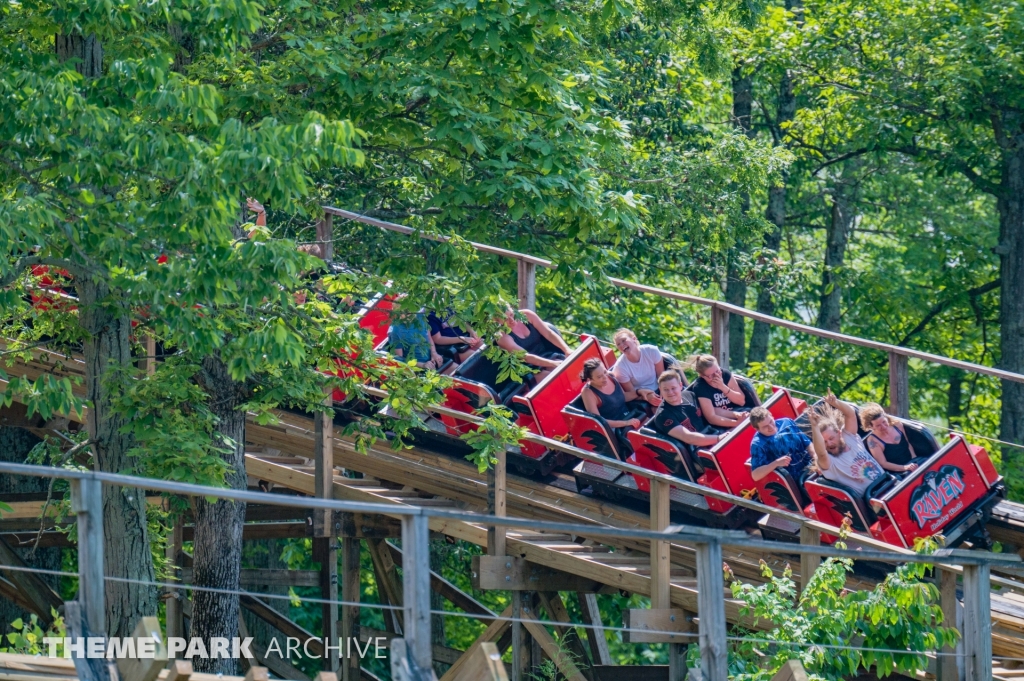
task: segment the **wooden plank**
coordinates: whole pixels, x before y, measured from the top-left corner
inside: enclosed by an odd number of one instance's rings
[[[800,558],[800,581],[799,585],[801,592],[807,587],[814,573],[821,563],[821,557],[808,554],[802,554]],[[800,529],[800,542],[802,545],[815,546],[820,546],[821,542],[821,534],[818,530],[803,524]]]
[[[90,631],[98,635],[106,632],[104,594],[105,587],[104,576],[104,549],[102,504],[102,484],[96,479],[74,479],[70,481],[72,493],[72,507],[77,516],[78,529],[79,599]]]
[[[358,603],[361,599],[361,590],[360,541],[352,537],[344,537],[342,541],[342,597],[345,602]],[[340,635],[345,642],[360,637],[359,606],[343,606],[341,613],[341,628]],[[342,664],[342,681],[357,681],[359,674],[359,660],[357,656],[347,656]],[[385,620],[389,619],[385,614]]]
[[[497,461],[488,469],[487,484],[487,491],[488,513],[497,517],[505,517],[507,512],[506,507],[507,479],[506,453],[503,449],[496,456]],[[502,526],[490,526],[488,530],[488,554],[492,556],[507,556],[506,539],[507,528]]]
[[[36,573],[10,570],[2,570],[4,565],[14,567],[28,567],[13,548],[4,540],[0,538],[0,572],[3,576],[3,580],[12,588],[17,591],[16,597],[11,597],[28,610],[38,616],[40,620],[48,624],[54,620],[50,612],[63,606],[63,601]]]
[[[692,642],[692,637],[688,635],[682,636],[689,631],[683,610],[678,608],[662,609],[629,609],[623,611],[623,627],[628,630],[623,632],[623,641],[630,643],[666,643],[687,644]]]
[[[726,619],[721,546],[715,540],[696,545],[698,564],[698,594],[699,640],[703,681],[727,681],[727,660]]]
[[[244,681],[269,681],[269,671],[267,668],[258,666],[251,666],[244,678]]]
[[[508,681],[508,675],[504,665],[501,661],[501,656],[495,644],[487,642],[482,644],[471,652],[465,653],[470,657],[461,669],[459,675],[453,678],[459,681]],[[449,677],[445,675],[445,680]]]
[[[341,525],[340,535],[346,537],[383,539],[388,538],[399,538],[401,534],[401,524],[398,520],[378,514],[348,513],[340,513]]]
[[[808,676],[801,662],[796,659],[791,659],[786,662],[776,673],[770,681],[808,681]]]
[[[888,355],[889,361],[888,365],[889,371],[889,413],[900,418],[909,418],[909,376],[908,359],[906,355],[890,351]]]
[[[160,675],[161,681],[188,681],[193,674],[193,670],[191,662],[186,660],[175,660],[171,662],[166,671]]]
[[[596,594],[587,592],[577,592],[578,600],[584,623],[588,625],[586,632],[592,659],[595,665],[611,665],[612,663],[605,633],[601,619]]]
[[[442,677],[439,681],[454,681],[460,678],[460,669],[468,662],[472,655],[483,643],[497,641],[506,632],[510,629],[511,623],[508,619],[513,613],[513,608],[510,604],[500,615],[498,619],[494,620],[458,660]]]
[[[140,650],[136,650],[136,657],[122,657],[116,660],[117,667],[123,681],[154,681],[168,661],[168,654],[158,618],[151,616],[147,616],[140,619],[132,635],[136,642],[146,640],[152,643],[154,647],[152,657],[142,657]]]
[[[668,541],[662,541],[652,540],[650,557],[651,581],[651,608],[658,610],[670,608],[670,545]],[[664,531],[669,526],[670,494],[671,488],[668,482],[661,480],[652,480],[650,488],[650,527],[652,531],[659,532]]]
[[[517,284],[519,304],[520,309],[536,310],[536,264],[527,260],[517,259]]]
[[[563,591],[594,590],[595,580],[577,575],[561,570],[553,570],[518,556],[508,556],[502,557],[485,555],[471,557],[471,583],[474,588],[484,590],[536,590]],[[542,546],[517,541],[516,545],[528,545],[534,548],[544,549]]]
[[[992,681],[992,635],[990,594],[989,565],[963,565],[964,623],[963,627],[966,681]]]
[[[403,624],[404,638],[408,647],[409,657],[421,671],[432,667],[431,640],[430,575],[429,524],[426,516],[421,515],[403,516],[402,523],[402,541],[404,556],[403,579]],[[382,551],[388,560],[392,559],[389,551]]]
[[[943,614],[943,626],[956,628],[957,623],[957,610],[959,606],[959,601],[957,597],[957,573],[937,567],[940,585],[940,604]],[[950,653],[955,653],[955,648],[947,646],[940,651],[947,654],[937,657],[936,673],[937,681],[960,681],[960,670],[958,658]]]
[[[530,634],[540,645],[544,652],[552,661],[561,674],[569,681],[587,681],[567,652],[561,649],[541,622],[531,618],[526,618],[523,624]]]
[[[383,540],[366,540],[366,544],[371,557],[378,589],[378,595],[382,601],[387,600],[386,604],[400,607],[403,603],[402,584],[397,578],[395,566],[389,551],[383,550]],[[397,633],[404,632],[403,613],[399,610],[386,610],[385,615],[385,623]],[[392,613],[390,618],[386,613]]]
[[[304,642],[308,639],[312,639],[309,643],[309,649],[315,656],[322,656],[324,652],[322,639],[318,639],[310,632],[272,608],[264,602],[252,595],[244,594],[240,596],[240,604],[258,617],[277,629],[286,636],[297,638]]]
[[[727,369],[729,364],[730,333],[729,322],[730,311],[724,306],[714,302],[711,306],[711,318],[712,352],[723,370]]]
[[[551,620],[568,626],[554,625],[555,632],[558,636],[561,646],[569,651],[586,669],[582,670],[588,681],[593,681],[592,675],[587,672],[592,663],[581,640],[577,629],[573,624],[560,594],[556,591],[551,592],[538,592],[542,604]]]

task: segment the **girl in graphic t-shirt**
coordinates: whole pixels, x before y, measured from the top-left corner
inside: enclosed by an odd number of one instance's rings
[[[699,355],[689,359],[699,377],[695,382],[692,389],[708,422],[719,428],[733,428],[745,418],[745,412],[750,410],[755,405],[747,403],[746,397],[742,391],[736,378],[729,372],[721,369],[716,358],[711,355]]]
[[[625,392],[627,403],[639,399],[644,400],[654,406],[660,405],[662,400],[658,393],[658,378],[665,370],[664,359],[661,352],[656,346],[648,344],[639,344],[637,337],[631,330],[623,328],[618,330],[612,338],[617,348],[622,353],[612,369],[612,374]],[[683,385],[686,386],[686,378],[682,377]]]
[[[862,496],[872,482],[884,474],[883,469],[867,450],[858,434],[856,413],[852,405],[837,399],[830,389],[824,400],[833,411],[824,416],[814,409],[809,410],[808,417],[812,427],[812,439],[817,456],[817,464],[824,478],[843,484]]]

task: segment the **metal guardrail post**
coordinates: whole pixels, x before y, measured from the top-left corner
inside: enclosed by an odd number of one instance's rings
[[[532,262],[521,260],[517,260],[518,290],[519,303],[520,309],[536,310],[536,265]]]
[[[892,415],[902,418],[909,418],[909,379],[908,356],[894,352],[888,353],[889,361],[889,396],[890,406],[889,410]]]
[[[432,656],[430,594],[429,527],[427,516],[418,514],[402,516],[403,588],[404,637],[410,662],[414,663],[418,671],[424,674],[432,673]]]
[[[963,569],[964,619],[963,627],[966,681],[991,681],[993,676],[992,659],[992,633],[990,591],[990,566],[986,564],[964,564]]]
[[[503,449],[496,456],[497,461],[488,469],[488,512],[494,516],[505,517],[507,512],[506,507],[507,479],[506,453]],[[488,555],[500,557],[507,555],[506,542],[506,528],[502,526],[489,526],[488,531],[488,540],[487,547]]]
[[[726,619],[722,551],[719,541],[711,540],[696,544],[699,633],[699,641],[701,660],[702,681],[728,681],[727,661]]]
[[[711,309],[712,353],[716,358],[720,366],[723,370],[729,368],[729,358],[730,338],[729,321],[730,313],[717,305],[712,305]]]
[[[71,479],[72,507],[77,516],[79,590],[78,599],[81,603],[89,630],[93,635],[102,636],[106,635],[104,590],[104,549],[102,499],[102,485],[99,480],[87,479]]]

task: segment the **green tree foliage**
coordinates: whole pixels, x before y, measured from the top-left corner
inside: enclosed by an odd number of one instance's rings
[[[852,560],[831,558],[823,562],[799,598],[789,572],[776,576],[762,560],[762,572],[766,582],[760,586],[731,581],[732,594],[744,603],[743,613],[754,618],[758,631],[741,632],[730,652],[730,679],[768,680],[790,659],[799,659],[811,678],[834,680],[855,676],[860,669],[875,667],[880,677],[895,673],[912,674],[927,669],[928,662],[924,652],[955,644],[959,637],[955,628],[944,628],[937,587],[924,580],[930,567],[915,563],[899,566],[871,591],[849,591],[845,590],[846,576],[853,568]]]

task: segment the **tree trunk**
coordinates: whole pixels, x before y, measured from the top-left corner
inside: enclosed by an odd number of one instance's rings
[[[102,73],[102,65],[103,55],[101,41],[93,34],[85,36],[76,33],[55,35],[55,51],[58,58],[61,62],[76,59],[75,67],[78,72],[87,78],[98,78]]]
[[[781,243],[786,216],[786,204],[788,172],[783,171],[781,182],[769,185],[766,218],[775,226],[773,230],[765,235],[763,245],[766,258],[776,256]],[[784,146],[784,125],[795,118],[796,102],[790,70],[786,70],[781,74],[775,119],[771,124],[774,146]],[[771,325],[754,321],[748,356],[748,363],[761,363],[767,360]],[[771,292],[775,284],[774,268],[768,268],[771,274],[759,281],[756,305],[756,311],[769,315],[774,315],[775,307]],[[787,0],[786,8],[799,16],[803,6],[800,0]]]
[[[1024,115],[1003,115],[1003,130],[1013,131],[1009,137],[1002,140],[1003,151],[1001,192],[997,201],[1000,220],[1000,241],[996,250],[999,254],[1002,286],[1000,301],[1000,320],[1001,368],[1017,373],[1024,373]],[[1024,444],[1024,383],[1002,380],[1001,440]],[[1008,447],[1003,450],[1006,471],[1013,469],[1010,460],[1020,461],[1020,450]]]
[[[854,210],[857,192],[856,163],[848,160],[841,174],[837,177],[831,192],[831,217],[826,232],[826,246],[822,276],[822,282],[818,328],[839,332],[841,325],[842,273],[846,250],[852,230],[855,215]]]
[[[733,105],[733,124],[748,137],[752,138],[754,134],[751,123],[752,105],[752,81],[750,75],[743,75],[741,68],[735,67],[732,73]],[[726,302],[741,307],[745,307],[747,291],[746,275],[741,266],[740,257],[743,246],[737,238],[737,248],[730,254],[727,270],[726,290],[725,294]],[[731,315],[729,321],[730,328],[729,361],[731,367],[739,369],[746,365],[745,350],[745,318],[739,315]],[[749,211],[750,203],[749,195],[743,194],[741,211],[744,215]]]
[[[195,498],[193,504],[195,519],[195,532],[193,562],[194,586],[234,591],[239,591],[245,504],[222,500],[211,503],[202,498]],[[198,381],[208,395],[209,407],[218,419],[217,433],[230,441],[228,450],[223,455],[230,469],[226,477],[227,487],[243,490],[248,487],[245,469],[245,412],[239,408],[246,398],[244,386],[231,379],[225,364],[218,357],[205,357]],[[239,597],[235,594],[195,591],[193,595],[193,612],[191,635],[204,640],[209,647],[210,638],[221,637],[230,639],[238,635]],[[195,672],[236,675],[236,659],[192,659]]]
[[[87,427],[94,446],[96,465],[100,471],[118,473],[131,470],[134,464],[127,454],[135,443],[132,435],[122,432],[127,420],[113,409],[122,389],[120,370],[134,367],[129,339],[130,320],[122,300],[111,294],[106,284],[84,276],[78,283],[81,304],[79,320],[86,335],[84,346],[87,398],[90,403]],[[104,537],[104,555],[106,575],[153,582],[155,577],[148,535],[145,496],[140,490],[105,485],[103,489]],[[105,588],[107,633],[113,637],[130,636],[140,617],[156,615],[156,587],[124,582],[108,581]]]

